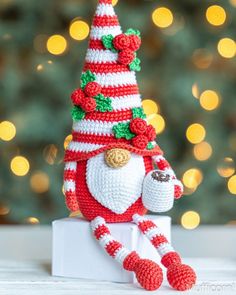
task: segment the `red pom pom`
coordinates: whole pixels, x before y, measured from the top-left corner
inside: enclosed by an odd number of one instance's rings
[[[137,280],[143,288],[150,291],[155,290],[157,290],[161,285],[163,281],[163,275],[162,270],[156,263],[151,260],[147,259],[141,259],[136,263],[136,267],[135,271]]]
[[[180,264],[176,263],[178,264],[173,264],[168,267],[167,272],[167,279],[170,285],[175,289],[180,291],[184,291],[192,288],[192,287],[196,282],[196,275],[194,271],[190,266],[184,264]]]
[[[128,36],[124,34],[121,34],[117,36],[113,39],[113,44],[116,50],[123,50],[129,48],[130,44],[130,40],[129,36]]]
[[[130,49],[126,49],[122,51],[119,54],[118,59],[119,63],[120,63],[124,65],[128,65],[133,61],[135,57],[135,53],[131,50]]]
[[[132,132],[138,135],[141,134],[145,133],[146,129],[147,129],[147,125],[146,121],[142,120],[144,119],[138,118],[136,118],[132,120],[130,124],[130,128],[131,132]]]
[[[80,104],[85,97],[85,95],[82,89],[78,89],[74,91],[71,95],[71,99],[74,105],[80,105]]]
[[[142,150],[145,149],[148,143],[148,138],[144,135],[139,135],[135,137],[132,140],[133,147],[134,146],[137,148]]]
[[[96,82],[89,82],[85,87],[85,92],[87,96],[92,97],[97,96],[100,92],[101,94],[102,87],[101,89],[101,85]]]
[[[90,112],[95,111],[96,107],[96,100],[94,98],[90,97],[86,97],[86,98],[82,100],[81,105],[82,109],[86,112]]]
[[[130,43],[129,48],[130,49],[134,51],[136,51],[140,48],[141,44],[141,40],[140,37],[139,37],[136,35],[130,35],[129,38]]]
[[[154,127],[152,125],[148,125],[146,131],[146,133],[145,133],[148,138],[149,141],[151,141],[155,140],[156,136],[156,132]]]
[[[183,193],[182,189],[179,185],[175,185],[174,188],[174,195],[175,199],[178,199],[182,197]]]

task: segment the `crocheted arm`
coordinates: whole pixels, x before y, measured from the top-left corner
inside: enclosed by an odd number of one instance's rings
[[[79,208],[77,200],[75,187],[76,187],[75,183],[77,164],[77,162],[68,162],[65,164],[64,173],[64,184],[65,200],[67,207],[70,211],[74,212],[79,210]]]
[[[159,155],[157,156],[153,156],[152,158],[155,163],[158,167],[158,169],[167,173],[171,176],[174,182],[175,187],[174,188],[174,195],[175,199],[178,199],[182,197],[183,193],[183,185],[180,180],[178,180],[174,172],[169,163],[164,157],[164,156]]]

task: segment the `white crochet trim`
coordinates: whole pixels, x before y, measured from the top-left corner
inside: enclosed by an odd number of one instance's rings
[[[92,26],[91,29],[90,38],[94,40],[100,40],[103,36],[108,35],[116,36],[122,33],[121,28],[120,26],[106,26],[102,27]]]
[[[158,246],[160,247],[157,247],[157,250],[160,255],[163,256],[168,253],[170,252],[174,252],[175,251],[173,247],[168,243],[163,243]]]
[[[113,6],[110,4],[98,4],[95,15],[98,16],[115,16],[115,12]]]
[[[162,234],[162,231],[158,228],[160,227],[155,227],[151,228],[145,232],[145,235],[149,238],[147,239],[151,240],[154,238],[152,237],[158,236]]]
[[[68,181],[64,181],[64,188],[65,192],[71,191],[74,192],[75,190],[75,182],[70,180]]]
[[[117,125],[118,122],[107,122],[91,120],[80,120],[82,121],[77,121],[73,122],[73,130],[77,132],[80,132],[86,134],[105,135],[113,135],[113,131],[112,130],[113,126]],[[123,123],[130,122],[127,120],[123,121],[120,121]]]
[[[124,213],[141,195],[142,189],[143,180],[145,175],[145,168],[144,164],[143,157],[138,155],[132,154],[130,159],[128,163],[124,166],[120,168],[115,169],[110,167],[105,163],[104,158],[104,152],[98,155],[89,159],[87,163],[86,178],[88,187],[90,192],[95,199],[101,204],[115,213],[120,214]]]
[[[104,224],[106,224],[104,218],[103,218],[99,216],[97,217],[91,221],[91,227],[93,231],[100,226]]]
[[[101,63],[112,62],[116,62],[118,58],[118,53],[115,53],[110,50],[89,49],[88,49],[85,58],[86,62],[95,63]]]
[[[134,72],[132,71],[130,72],[111,73],[103,74],[96,74],[96,82],[100,84],[103,87],[114,86],[133,85],[137,85],[136,77]]]
[[[112,101],[112,106],[113,110],[117,111],[120,110],[124,110],[139,107],[141,107],[141,98],[139,94],[135,95],[131,95],[120,97],[118,97],[114,98],[110,97]]]
[[[78,152],[79,151],[84,152],[88,152],[96,150],[104,146],[105,145],[93,144],[89,143],[77,142],[71,141],[69,145],[68,146],[67,150]]]
[[[121,247],[116,253],[114,259],[118,261],[119,263],[123,264],[123,262],[125,259],[130,253],[130,251],[123,247]]]
[[[77,165],[77,163],[73,161],[74,162],[67,162],[66,161],[64,170],[67,170],[76,171]]]

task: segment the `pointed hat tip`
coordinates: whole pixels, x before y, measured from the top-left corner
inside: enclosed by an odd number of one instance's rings
[[[101,4],[112,4],[112,0],[98,0],[98,3]]]

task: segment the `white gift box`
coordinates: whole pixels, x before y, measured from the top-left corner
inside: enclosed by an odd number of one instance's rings
[[[131,283],[136,282],[134,274],[123,269],[123,267],[106,253],[93,236],[89,222],[82,218],[65,218],[53,222],[53,242],[52,275],[73,278],[81,278],[116,282]],[[148,258],[160,263],[160,257],[155,249],[147,238],[141,233],[136,224],[132,223],[110,223],[108,225],[112,235],[127,248],[132,251],[137,251],[141,258]],[[167,216],[152,216],[150,215],[145,217],[152,219],[156,225],[160,227],[165,235],[170,241],[170,236],[171,218]]]

